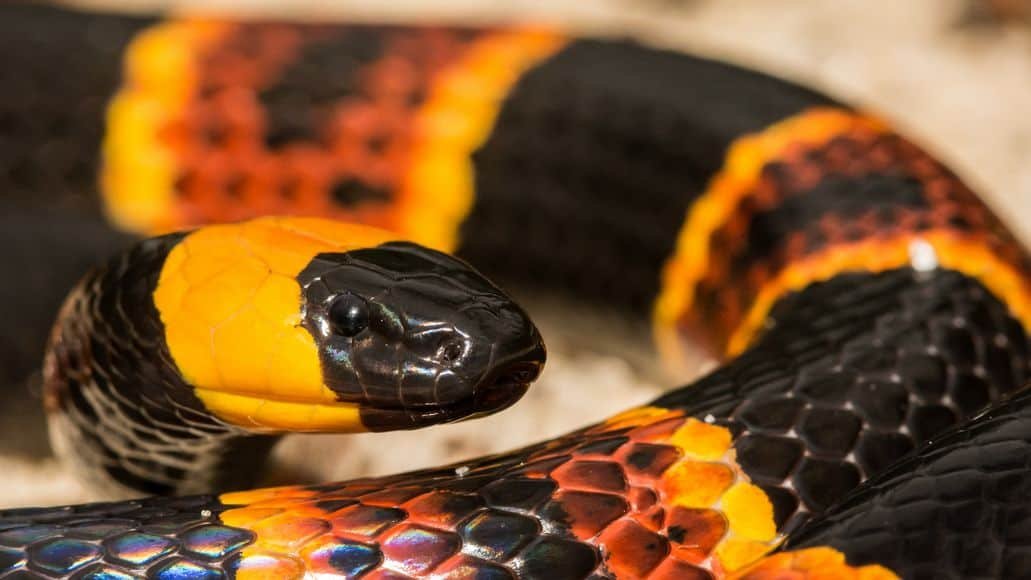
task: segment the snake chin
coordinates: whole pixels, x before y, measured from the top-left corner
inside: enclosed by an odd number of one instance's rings
[[[482,386],[476,389],[476,394],[472,397],[474,411],[468,416],[462,419],[476,418],[497,412],[509,407],[519,400],[526,392],[533,381],[537,379],[541,371],[542,365],[538,363],[528,362],[518,362],[504,368],[486,380]]]

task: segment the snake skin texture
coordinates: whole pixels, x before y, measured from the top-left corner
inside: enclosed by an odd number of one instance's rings
[[[139,500],[117,504],[94,504],[69,508],[26,510],[2,512],[4,522],[0,527],[0,564],[3,578],[76,578],[96,580],[114,580],[133,577],[126,570],[146,570],[152,577],[170,580],[221,578],[223,574],[213,571],[211,565],[219,566],[242,546],[254,540],[252,533],[219,525],[218,516],[223,507],[214,497],[195,496],[177,499]],[[24,567],[27,560],[33,561],[28,568]]]
[[[963,379],[963,371],[989,363],[972,360],[947,366],[948,350],[964,339],[982,341],[973,351],[992,352],[984,337],[1000,350],[991,371],[999,381],[992,388],[1011,390],[1028,371],[1018,353],[1028,341],[1005,311],[978,283],[952,272],[921,274],[902,269],[878,275],[858,274],[839,277],[786,298],[771,315],[776,326],[736,363],[654,402],[652,406],[520,451],[434,470],[344,483],[237,493],[194,501],[235,532],[237,556],[221,560],[194,559],[193,564],[211,567],[210,577],[252,569],[273,570],[284,578],[305,572],[352,576],[452,574],[457,576],[579,578],[588,577],[711,578],[723,571],[712,564],[757,557],[777,542],[786,520],[798,509],[793,488],[809,512],[820,513],[862,480],[913,446],[913,438],[958,421],[994,396],[988,382]],[[14,511],[3,514],[0,525],[50,525],[35,544],[9,555],[11,567],[62,576],[114,567],[124,573],[156,573],[177,560],[190,536],[176,528],[148,541],[159,555],[130,565],[117,550],[127,527],[90,541],[75,532],[76,507],[52,511]],[[776,522],[761,522],[762,504],[749,501],[756,492],[770,496]],[[889,360],[913,357],[918,363],[885,366]],[[724,459],[733,446],[740,468]],[[59,561],[63,546],[79,557]],[[145,504],[162,514],[161,499]],[[138,533],[147,527],[135,521],[127,525]],[[883,375],[895,368],[908,369],[895,377]],[[955,377],[951,384],[929,369]],[[827,356],[828,343],[839,346]],[[888,390],[893,396],[870,396]]]
[[[714,416],[736,434],[737,460],[752,480],[764,486],[774,505],[778,525],[789,530],[794,527],[793,516],[826,510],[864,479],[884,469],[926,439],[982,409],[988,403],[1024,384],[1028,376],[1028,339],[1022,327],[980,285],[952,272],[921,275],[904,270],[874,276],[845,274],[796,296],[785,298],[770,316],[777,323],[752,349],[690,388],[668,394],[655,401],[656,406],[681,409],[696,417]]]
[[[1028,501],[1031,476],[1031,392],[1026,389],[983,414],[975,421],[934,439],[919,453],[900,461],[845,500],[823,518],[803,528],[787,543],[789,548],[810,545],[828,545],[843,548],[851,563],[879,562],[908,578],[1023,578],[1031,575],[1031,545],[1028,541],[1031,511]]]
[[[662,266],[672,252],[686,211],[704,192],[711,176],[719,170],[732,140],[813,107],[834,106],[834,102],[809,90],[759,73],[730,69],[722,63],[646,48],[627,42],[614,43],[586,40],[572,42],[552,58],[525,74],[502,105],[493,132],[473,157],[478,201],[462,225],[459,253],[501,279],[533,280],[533,286],[560,292],[573,292],[577,297],[647,315],[658,292]],[[716,101],[726,112],[748,107],[748,115],[721,115],[711,108]],[[511,244],[512,239],[525,239],[519,246]],[[532,235],[522,235],[527,223]]]
[[[156,286],[160,266],[170,250],[183,238],[179,233],[145,241],[87,276],[71,295],[56,330],[46,363],[45,403],[50,411],[61,409],[61,414],[50,413],[52,443],[87,481],[111,494],[122,487],[150,494],[186,493],[211,487],[210,478],[228,478],[217,487],[246,485],[250,481],[249,470],[259,464],[274,440],[268,436],[242,440],[240,432],[209,416],[189,385],[177,374],[164,339],[164,329],[149,297]],[[126,280],[140,281],[128,286]],[[231,440],[229,452],[223,447]]]
[[[0,578],[417,578],[857,578],[1026,575],[1022,507],[1003,504],[1024,491],[1025,442],[1018,422],[1030,397],[1020,394],[989,414],[970,418],[1027,383],[1031,318],[1031,261],[1019,243],[953,172],[876,117],[794,84],[730,65],[617,40],[582,40],[537,28],[424,28],[188,20],[163,20],[132,38],[110,34],[96,46],[124,54],[124,73],[106,88],[110,105],[102,139],[101,194],[113,224],[140,235],[277,213],[329,216],[379,226],[402,238],[461,255],[494,276],[645,316],[651,311],[662,352],[674,360],[688,336],[724,358],[721,368],[642,407],[524,449],[431,470],[344,482],[123,503],[0,512]],[[88,393],[131,372],[104,363],[104,347],[137,349],[165,328],[155,312],[119,313],[119,292],[150,292],[93,281],[75,303],[112,327],[82,330],[80,343],[59,348],[49,364],[64,369],[60,357],[93,356],[104,370]],[[77,403],[80,424],[95,419],[106,428],[97,433],[130,447],[135,401],[115,403],[108,422],[99,397]],[[180,414],[206,410],[186,388],[172,391]],[[8,14],[39,28],[52,9],[21,8]],[[126,341],[118,318],[145,321],[144,331]],[[92,23],[90,15],[60,12],[69,22]],[[983,556],[970,550],[998,530]]]

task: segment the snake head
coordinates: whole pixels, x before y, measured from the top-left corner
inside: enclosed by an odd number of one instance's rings
[[[342,401],[357,403],[362,411],[362,422],[371,430],[411,428],[489,414],[505,408],[519,399],[538,375],[546,357],[540,334],[525,312],[502,291],[466,263],[454,257],[407,242],[391,242],[370,248],[317,255],[298,277],[303,289],[303,324],[316,340],[326,385]]]
[[[243,223],[204,227],[186,235],[169,252],[153,295],[171,358],[183,380],[200,401],[196,404],[220,421],[254,432],[345,432],[415,428],[495,412],[514,403],[538,375],[546,356],[540,335],[528,315],[500,289],[458,258],[409,243],[395,241],[395,234],[368,227],[311,218],[266,218]]]

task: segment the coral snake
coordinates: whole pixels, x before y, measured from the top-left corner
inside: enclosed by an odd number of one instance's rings
[[[19,270],[9,283],[23,300],[4,305],[3,356],[10,377],[37,363],[48,321],[86,262],[123,248],[71,290],[50,336],[43,371],[52,445],[104,493],[155,496],[97,504],[0,511],[0,578],[627,578],[1031,578],[1031,394],[1019,389],[1028,377],[1031,274],[1025,250],[955,174],[880,119],[788,82],[734,66],[618,40],[580,39],[542,28],[441,28],[131,17],[7,3],[0,8],[3,228]],[[687,337],[723,355],[723,366],[651,403],[557,438],[458,465],[355,481],[244,491],[274,438],[284,431],[370,431],[419,427],[489,413],[514,403],[544,364],[544,345],[526,314],[479,272],[651,318],[661,352],[675,361]],[[45,239],[55,262],[42,265],[28,253]]]

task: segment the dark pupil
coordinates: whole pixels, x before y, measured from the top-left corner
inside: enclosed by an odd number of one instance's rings
[[[368,326],[369,318],[367,303],[361,298],[352,294],[344,294],[334,300],[329,311],[329,316],[334,332],[341,335],[350,337],[358,334]]]

